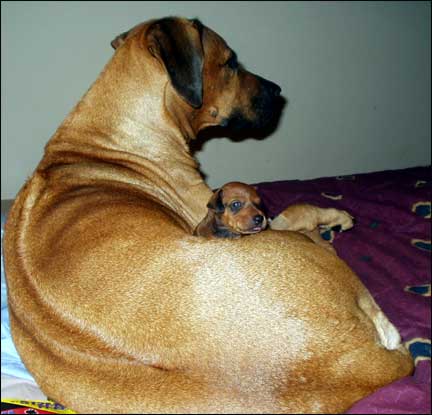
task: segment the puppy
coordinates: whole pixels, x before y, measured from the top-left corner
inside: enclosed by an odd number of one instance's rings
[[[225,238],[238,238],[243,235],[257,233],[266,228],[267,224],[267,220],[264,214],[260,208],[261,201],[254,187],[240,182],[229,182],[215,192],[207,204],[208,212],[206,216],[199,224],[196,228],[194,234],[198,236]]]

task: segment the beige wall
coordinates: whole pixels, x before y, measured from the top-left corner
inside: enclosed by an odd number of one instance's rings
[[[197,156],[212,188],[232,180],[255,182],[355,173],[430,164],[431,139],[430,120],[430,72],[430,2],[424,2],[164,2],[1,2],[2,55],[1,198],[13,198],[42,156],[44,145],[67,114],[95,79],[113,52],[109,44],[113,37],[141,21],[168,15],[195,17],[222,35],[237,53],[241,62],[249,69],[280,84],[289,103],[285,108],[278,129],[265,140],[246,140],[238,144],[222,138],[207,141]]]

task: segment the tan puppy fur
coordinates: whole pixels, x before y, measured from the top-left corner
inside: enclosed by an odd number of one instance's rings
[[[232,51],[221,37],[197,21],[172,18],[142,23],[114,40],[115,53],[96,81],[47,143],[42,161],[18,195],[8,217],[4,245],[12,334],[19,353],[45,394],[78,412],[119,413],[296,413],[341,412],[366,395],[412,371],[412,359],[399,342],[397,331],[383,314],[359,279],[341,259],[313,243],[301,233],[268,231],[236,240],[199,238],[191,234],[207,213],[206,205],[212,193],[202,179],[186,144],[208,125],[262,126],[270,119],[280,88],[237,65]]]
[[[353,218],[348,212],[332,208],[321,208],[308,204],[301,203],[289,206],[270,222],[270,228],[274,230],[283,230],[300,232],[306,235],[317,244],[329,250],[334,253],[336,252],[332,245],[321,237],[319,230],[320,227],[330,228],[339,225],[342,232],[353,227]]]
[[[261,200],[254,187],[240,182],[229,182],[216,191],[207,204],[208,212],[206,216],[197,227],[194,233],[199,236],[226,238],[237,238],[242,235],[258,233],[267,227],[267,220],[264,214],[259,208]]]
[[[340,224],[342,230],[347,230],[353,227],[353,218],[348,212],[332,208],[321,208],[308,204],[296,204],[288,207],[271,221],[271,228],[275,230],[286,230],[302,232],[310,232],[319,227],[324,226],[330,228]]]

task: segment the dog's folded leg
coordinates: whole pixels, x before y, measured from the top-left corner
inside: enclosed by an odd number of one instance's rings
[[[391,323],[372,297],[367,291],[358,299],[358,305],[372,321],[375,326],[379,336],[381,344],[388,350],[393,350],[398,349],[401,345],[401,337],[396,327]]]

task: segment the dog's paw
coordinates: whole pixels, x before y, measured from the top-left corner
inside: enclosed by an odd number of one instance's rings
[[[378,333],[380,338],[381,343],[386,349],[391,350],[395,350],[400,346],[401,342],[401,338],[399,333],[395,326],[388,320],[384,313],[380,311],[377,315],[374,322]]]

